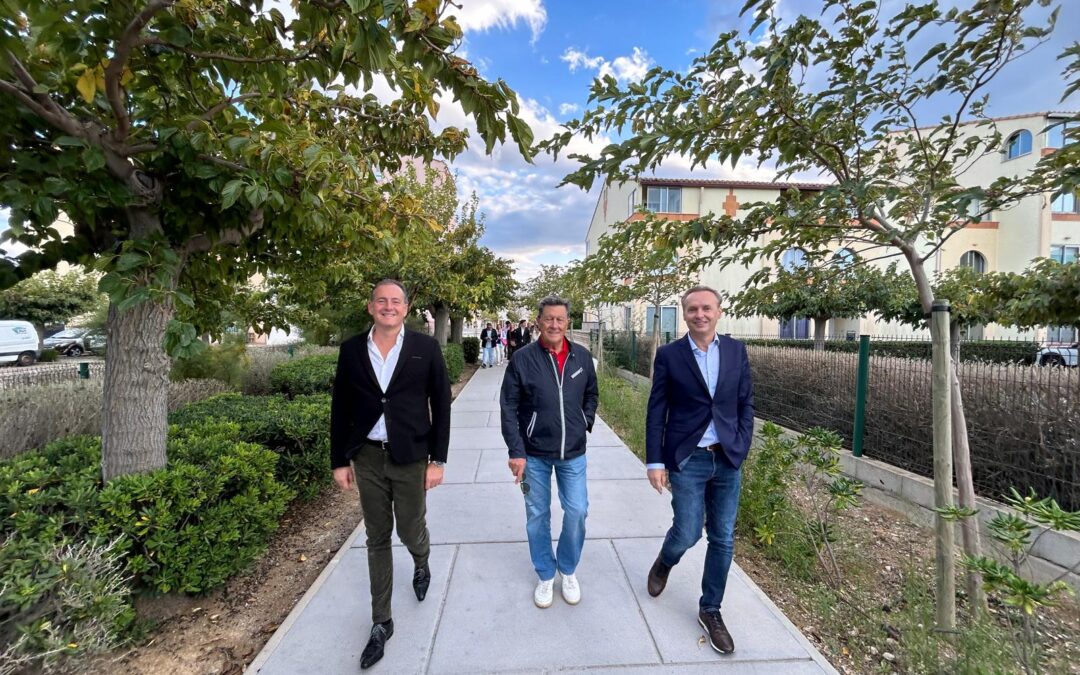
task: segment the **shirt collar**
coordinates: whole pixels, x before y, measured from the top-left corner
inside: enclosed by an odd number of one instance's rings
[[[404,325],[399,331],[395,341],[395,347],[399,347],[402,345],[405,332]],[[367,340],[369,345],[374,344],[374,340],[373,338],[375,329],[374,325],[369,331],[368,339]]]
[[[696,354],[706,354],[707,352],[701,350],[691,336],[687,333],[687,338],[692,350]],[[719,335],[714,333],[714,337],[710,344],[710,346],[719,344]]]
[[[542,339],[539,341],[542,348],[546,351],[552,354],[558,355],[567,354],[569,351],[569,340],[564,337],[562,343],[562,347],[560,351],[556,352],[550,349],[543,343]]]

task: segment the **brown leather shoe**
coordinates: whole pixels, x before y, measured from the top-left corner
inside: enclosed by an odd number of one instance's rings
[[[655,597],[659,596],[665,588],[668,576],[672,568],[664,564],[661,559],[659,554],[649,572],[647,586],[650,596]]]
[[[732,653],[735,648],[732,638],[723,621],[720,610],[701,610],[698,617],[699,623],[705,631],[710,645],[714,650],[722,654]]]

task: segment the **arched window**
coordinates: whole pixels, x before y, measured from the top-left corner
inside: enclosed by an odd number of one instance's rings
[[[1008,140],[1006,146],[1006,159],[1011,159],[1028,154],[1032,151],[1032,134],[1027,130],[1020,130],[1011,135]]]
[[[971,250],[962,255],[960,261],[960,266],[969,268],[980,274],[986,272],[986,259],[979,251]]]
[[[837,267],[842,269],[847,268],[853,265],[856,259],[856,253],[851,249],[846,247],[839,250],[834,254],[832,262]]]
[[[804,266],[806,261],[806,252],[800,248],[794,248],[786,250],[782,257],[781,264],[783,269],[787,271],[791,271]]]

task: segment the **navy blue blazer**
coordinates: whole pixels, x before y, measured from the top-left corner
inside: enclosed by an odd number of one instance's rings
[[[738,468],[748,453],[753,435],[754,413],[751,372],[745,346],[742,342],[726,336],[719,336],[720,368],[715,394],[712,398],[692,352],[690,337],[686,336],[659,348],[655,357],[646,424],[646,461],[649,465],[662,463],[671,471],[677,471],[681,462],[694,451],[705,432],[709,422],[713,421],[724,453],[731,465]]]

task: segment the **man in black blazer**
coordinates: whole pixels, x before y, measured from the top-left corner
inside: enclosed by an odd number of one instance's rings
[[[734,644],[720,613],[734,548],[734,532],[741,482],[740,467],[749,450],[754,428],[754,409],[750,367],[744,343],[716,334],[716,325],[721,313],[719,294],[712,288],[697,285],[682,296],[683,313],[689,332],[682,338],[658,349],[655,359],[646,423],[646,459],[649,482],[660,493],[667,486],[672,494],[673,524],[648,575],[648,592],[655,598],[664,590],[669,573],[685,552],[699,540],[704,526],[708,540],[698,618],[713,649],[721,653],[734,652]]]
[[[383,657],[385,642],[394,634],[391,613],[392,566],[391,536],[396,518],[398,534],[414,559],[413,589],[419,602],[425,599],[431,577],[428,562],[430,549],[426,518],[426,491],[441,484],[449,443],[451,397],[449,380],[441,349],[433,338],[403,328],[409,301],[404,287],[395,280],[381,280],[373,289],[368,307],[374,324],[370,332],[353,337],[341,345],[333,390],[331,424],[331,463],[335,482],[344,490],[358,489],[365,522],[373,624],[370,639],[361,657],[361,669],[367,669]]]

